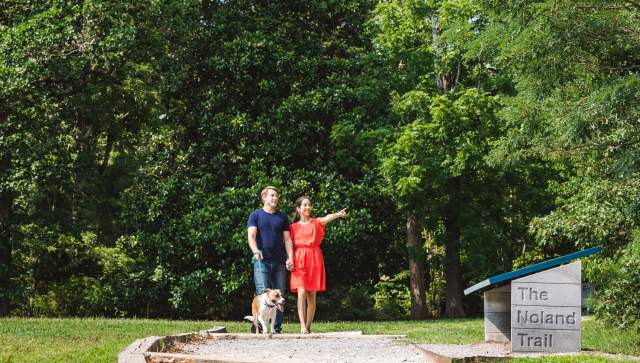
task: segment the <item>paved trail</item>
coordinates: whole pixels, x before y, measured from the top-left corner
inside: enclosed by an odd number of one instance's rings
[[[214,334],[193,339],[186,343],[177,343],[169,348],[168,352],[202,356],[222,361],[265,362],[308,363],[312,362],[345,363],[392,363],[396,362],[407,363],[437,361],[444,357],[459,358],[482,357],[542,357],[540,353],[518,354],[511,354],[509,345],[496,343],[482,343],[469,345],[413,344],[392,336],[374,336],[362,335],[358,332],[343,332],[339,333],[314,334],[308,335],[288,334],[269,336],[256,336],[252,334]],[[584,351],[580,353],[559,353],[551,355],[574,355],[581,354],[625,361],[640,362],[640,357],[610,354],[591,351]]]
[[[209,340],[185,344],[179,347],[181,352],[188,354],[211,356],[233,360],[245,359],[252,361],[283,362],[328,362],[353,363],[357,362],[378,363],[404,362],[411,363],[416,362],[424,363],[425,359],[422,352],[412,344],[408,344],[393,338],[339,337],[332,337],[287,338],[229,339]]]

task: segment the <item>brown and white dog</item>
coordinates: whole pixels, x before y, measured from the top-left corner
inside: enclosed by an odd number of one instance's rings
[[[252,303],[252,316],[245,316],[245,319],[251,321],[255,327],[256,334],[259,334],[259,324],[262,328],[262,333],[267,335],[268,329],[267,327],[270,327],[270,332],[274,334],[274,327],[277,310],[284,311],[285,300],[280,290],[278,289],[270,289],[266,288],[263,293],[254,297]]]

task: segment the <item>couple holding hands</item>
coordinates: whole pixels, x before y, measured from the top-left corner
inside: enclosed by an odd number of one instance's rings
[[[289,219],[285,213],[278,211],[279,193],[276,187],[266,186],[261,193],[263,207],[251,213],[248,220],[248,243],[253,255],[254,281],[257,295],[262,294],[266,288],[279,289],[283,294],[286,288],[286,271],[291,270],[290,290],[298,295],[297,304],[298,314],[302,334],[309,334],[316,310],[316,292],[325,290],[325,275],[323,254],[319,247],[324,236],[326,224],[347,215],[346,209],[318,218],[311,218],[312,207],[310,199],[305,195],[295,201],[295,215],[293,223],[289,224]],[[275,332],[279,333],[281,329],[282,315],[281,311],[277,311],[275,321]]]

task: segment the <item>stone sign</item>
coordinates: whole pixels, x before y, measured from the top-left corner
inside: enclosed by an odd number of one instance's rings
[[[581,261],[571,263],[511,281],[510,289],[511,317],[510,325],[511,331],[510,337],[512,352],[569,352],[580,351],[581,347]],[[487,320],[485,311],[485,321]]]
[[[581,351],[581,311],[583,304],[582,297],[581,262],[568,262],[581,258],[593,255],[601,251],[599,246],[592,247],[487,278],[464,290],[465,295],[484,290],[484,321],[485,341],[510,343],[512,352],[537,352],[541,353],[576,352]]]

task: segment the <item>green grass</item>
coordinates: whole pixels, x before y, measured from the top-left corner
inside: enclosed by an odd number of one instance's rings
[[[217,326],[225,326],[228,332],[248,332],[249,324],[241,322],[143,320],[129,319],[48,319],[5,318],[0,320],[0,362],[115,362],[118,353],[137,339],[154,335],[168,335],[202,330]],[[407,340],[417,343],[468,344],[480,342],[483,338],[483,323],[481,319],[458,320],[370,322],[318,322],[313,325],[313,332],[344,331],[362,330],[365,334],[398,334],[407,335]],[[582,343],[583,349],[640,356],[640,334],[618,330],[604,326],[596,321],[588,320],[583,323]],[[538,359],[515,359],[511,361],[535,362],[609,362],[614,360],[604,357],[583,355],[576,356],[545,357]],[[297,324],[290,323],[283,326],[285,333],[295,333],[299,329]]]
[[[0,362],[115,362],[118,353],[135,340],[144,337],[154,335],[164,335],[201,330],[212,327],[212,322],[197,322],[152,320],[94,319],[35,319],[9,318],[0,320]]]
[[[323,322],[315,323],[312,328],[314,332],[343,331],[353,331],[358,330],[366,334],[406,335],[408,340],[415,343],[469,344],[476,343],[484,338],[484,334],[483,325],[483,321],[479,319],[465,319],[463,320],[439,320],[417,321],[383,321],[377,322],[373,321],[359,322]],[[298,330],[298,325],[293,326]]]

